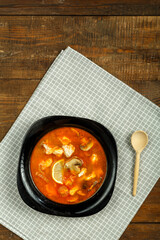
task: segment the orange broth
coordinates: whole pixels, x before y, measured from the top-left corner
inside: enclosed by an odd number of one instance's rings
[[[107,162],[105,153],[99,141],[92,135],[88,132],[78,128],[70,127],[61,127],[63,128],[58,128],[49,132],[40,139],[34,148],[31,156],[30,167],[31,175],[34,183],[40,192],[49,199],[56,202],[64,204],[75,204],[86,200],[92,196],[99,189],[102,184],[106,174]]]

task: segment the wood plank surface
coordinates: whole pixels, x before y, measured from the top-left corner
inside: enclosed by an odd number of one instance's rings
[[[7,17],[5,16],[0,18],[0,65],[1,63],[0,79],[9,79],[13,78],[20,79],[41,79],[50,65],[61,50],[66,48],[69,45],[90,59],[109,72],[123,81],[156,81],[160,80],[160,76],[159,71],[160,67],[159,63],[160,57],[160,17],[58,17],[30,17],[26,16],[20,17]]]
[[[88,17],[76,16],[2,16],[0,18],[0,140],[3,138],[27,102],[40,80],[60,51],[69,45],[127,84],[159,106],[160,106],[160,77],[159,73],[160,67],[160,17],[156,17],[152,16],[148,17],[112,17],[92,16]],[[134,239],[143,240],[158,240],[160,233],[160,180],[159,180],[120,239],[121,240],[130,240]],[[70,4],[71,8],[66,11],[71,11],[73,1],[52,1],[48,0],[39,2],[38,0],[32,1],[16,1],[16,5],[11,1],[0,1],[0,13],[4,14],[5,9],[9,9],[11,15],[31,14],[36,15],[42,14],[43,5],[48,4],[48,10],[51,4],[60,4],[65,8],[63,4]],[[5,240],[11,239],[16,240],[22,239],[0,225],[0,239]],[[142,4],[147,10],[148,5],[158,5],[160,1],[133,1],[129,5],[138,4]],[[99,2],[102,7],[104,2],[110,3],[109,1],[89,1],[90,7],[93,2],[93,9]],[[84,1],[78,4],[76,0],[74,11],[81,8],[81,5],[86,6]],[[96,11],[103,11],[100,7],[92,14],[91,8],[87,7],[90,11],[88,15],[93,15],[100,14]],[[112,5],[118,6],[118,2],[113,0]],[[38,11],[37,4],[41,5]],[[27,11],[31,6],[31,12]],[[74,15],[83,14],[80,12]],[[120,2],[124,4],[128,1]],[[62,14],[56,12],[55,14]]]
[[[120,240],[159,240],[160,225],[158,224],[130,224],[126,230],[121,237]],[[21,240],[21,238],[16,235],[1,225],[0,228],[0,239],[3,240]]]
[[[160,13],[160,0],[131,0],[133,1],[125,0],[76,0],[78,1],[72,0],[32,0],[22,0],[24,1],[18,0],[15,1],[11,0],[0,0],[0,14],[3,15],[61,15],[102,15],[100,16],[111,15],[117,16],[119,15],[123,16],[130,15],[140,15],[138,16],[151,15],[158,16]]]

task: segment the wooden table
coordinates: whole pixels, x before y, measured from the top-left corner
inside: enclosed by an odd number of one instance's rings
[[[117,77],[156,104],[160,106],[160,76],[159,72],[160,54],[160,16],[160,0],[154,0],[83,0],[79,1],[73,0],[17,0],[13,1],[9,0],[0,0],[0,140],[3,138],[25,105],[41,79],[55,58],[61,50],[66,48],[68,45],[80,52],[97,64],[112,74]],[[156,240],[160,239],[160,182],[159,180],[120,239],[123,240]],[[2,226],[0,226],[0,239],[5,240],[12,239],[19,240],[20,238]]]

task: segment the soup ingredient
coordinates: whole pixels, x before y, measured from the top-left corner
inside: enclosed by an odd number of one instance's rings
[[[52,154],[53,150],[53,148],[49,147],[46,143],[42,143],[42,145],[45,149],[45,152],[47,155]]]
[[[65,167],[70,170],[72,174],[76,175],[76,174],[80,173],[80,168],[82,165],[82,161],[76,157],[75,157],[70,160],[66,162]]]
[[[60,138],[59,139],[63,145],[66,145],[70,143],[71,141],[68,137],[64,136]]]
[[[96,176],[95,172],[93,172],[85,178],[86,181],[90,181],[92,179],[96,177]]]
[[[83,192],[82,191],[82,190],[78,190],[80,191],[77,191],[77,195],[78,193],[80,196],[84,196],[87,195]]]
[[[83,151],[88,151],[92,148],[93,144],[93,142],[91,138],[89,138],[88,142],[84,144],[83,142],[80,146],[80,149]]]
[[[75,134],[79,137],[80,134],[76,129],[72,128],[70,129],[75,133],[77,133]]]
[[[48,178],[45,177],[42,173],[36,172],[35,175],[39,177],[45,181],[47,184],[49,182]]]
[[[78,177],[80,177],[86,174],[87,170],[86,168],[82,168],[79,174],[78,173]]]
[[[104,173],[102,169],[100,168],[98,168],[96,173],[97,173],[98,178],[99,177],[103,175]]]
[[[97,179],[95,182],[94,180],[94,182],[90,187],[88,190],[89,191],[91,191],[93,187],[94,188],[98,183]]]
[[[92,163],[94,163],[98,161],[98,157],[97,154],[93,154],[92,153],[91,158]]]
[[[65,177],[63,180],[63,181],[66,186],[71,186],[75,180],[75,176],[71,175],[70,176],[70,177],[66,179]]]
[[[68,196],[68,188],[65,186],[61,186],[58,190],[58,192],[62,195],[60,196],[64,197]]]
[[[47,185],[46,183],[45,189],[46,187],[46,191],[49,196],[57,196],[57,192],[55,186],[55,184],[48,183]]]
[[[46,143],[42,143],[42,145],[45,149],[45,153],[48,155],[53,154],[59,156],[61,156],[63,153],[63,149],[57,146],[53,147],[48,146],[48,144]]]
[[[66,200],[71,203],[78,201],[76,200],[78,200],[78,196],[71,196]]]
[[[43,159],[40,163],[39,166],[42,171],[43,171],[52,164],[52,158],[50,158],[44,161]]]
[[[58,156],[59,158],[63,153],[63,149],[57,146],[58,147],[54,147],[52,150],[52,152],[53,154]]]
[[[63,184],[63,173],[64,159],[62,159],[58,161],[53,165],[52,172],[52,177],[54,181],[60,184]]]
[[[76,186],[72,188],[69,192],[70,195],[74,195],[79,189],[79,188],[80,187]]]
[[[71,144],[67,145],[63,145],[62,147],[64,151],[64,153],[67,158],[71,157],[71,156],[74,152],[75,151],[75,147]]]

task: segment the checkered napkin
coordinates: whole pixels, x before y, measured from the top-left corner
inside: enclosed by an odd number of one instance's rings
[[[61,52],[49,69],[25,107],[3,140],[0,145],[0,218],[2,224],[18,235],[27,240],[115,240],[119,239],[121,235],[155,184],[159,177],[160,139],[160,112],[158,107],[148,100],[76,51],[68,47],[66,50]],[[109,129],[115,137],[118,148],[118,170],[115,188],[113,195],[108,205],[100,212],[92,216],[80,218],[69,218],[52,216],[35,211],[28,207],[21,199],[18,193],[16,183],[16,177],[18,161],[23,137],[32,123],[39,119],[51,115],[61,115],[76,116],[88,118],[98,121]],[[139,180],[138,181],[138,191],[136,197],[133,197],[131,193],[132,189],[135,153],[131,146],[130,141],[131,134],[135,131],[140,129],[146,131],[149,136],[149,143],[141,155]]]

